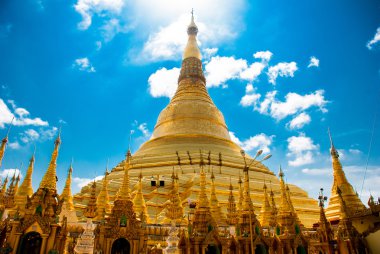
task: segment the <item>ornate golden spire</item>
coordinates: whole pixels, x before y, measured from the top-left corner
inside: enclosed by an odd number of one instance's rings
[[[179,195],[178,188],[178,178],[179,177],[174,174],[174,169],[173,167],[172,177],[171,175],[172,181],[172,190],[171,190],[169,199],[169,203],[167,207],[165,216],[171,220],[181,220],[183,215],[183,209],[181,200]]]
[[[233,187],[230,178],[230,184],[229,189],[230,191],[228,199],[227,212],[227,224],[232,225],[236,225],[238,221],[237,215],[238,216],[236,204],[235,199],[233,193]]]
[[[111,207],[109,202],[108,187],[108,182],[107,177],[109,173],[108,170],[108,166],[107,166],[103,180],[102,188],[97,198],[96,205],[97,203],[97,219],[100,220],[104,219],[106,214],[109,214],[111,211]]]
[[[346,177],[339,159],[339,154],[334,145],[329,128],[328,130],[331,146],[330,153],[332,158],[333,176],[333,185],[331,191],[328,208],[326,210],[326,215],[329,220],[339,220],[340,207],[339,209],[340,204],[337,189],[339,188],[342,193],[342,197],[347,207],[347,212],[351,213],[356,211],[365,209],[365,207],[357,195],[352,186],[348,181]]]
[[[16,185],[15,181],[17,182],[16,176],[16,172],[14,172],[14,174],[12,178],[11,177],[11,182],[6,192],[4,199],[4,204],[6,208],[13,208],[14,206],[15,189]]]
[[[97,215],[97,207],[96,200],[97,202],[96,195],[96,184],[95,179],[91,186],[91,192],[89,201],[84,212],[84,216],[88,218],[95,218]]]
[[[292,212],[291,206],[290,206],[286,189],[285,183],[283,177],[285,176],[280,165],[280,170],[279,175],[280,179],[281,195],[281,200],[280,205],[278,210],[277,219],[278,224],[280,224],[282,228],[282,232],[289,230],[290,232],[294,232],[295,217],[294,216]]]
[[[293,203],[291,199],[291,195],[290,191],[289,186],[290,185],[286,184],[286,190],[288,202],[290,208],[293,214],[294,218],[298,224],[299,225],[301,224],[300,220],[296,211],[293,205]]]
[[[320,191],[319,198],[318,196],[319,202],[320,212],[319,227],[318,229],[323,237],[323,241],[326,242],[330,242],[332,239],[333,241],[333,232],[331,228],[330,222],[327,219],[325,214],[324,207],[325,202],[327,199],[328,198],[323,195],[323,188],[321,188]]]
[[[183,58],[184,59],[191,58],[189,57],[194,57],[200,60],[201,60],[201,53],[197,44],[197,40],[196,37],[198,32],[198,28],[195,23],[194,21],[194,17],[193,12],[192,10],[192,15],[190,24],[189,25],[187,30],[188,36],[188,41],[184,51]]]
[[[261,223],[262,226],[267,227],[272,226],[273,224],[272,219],[273,211],[269,201],[269,197],[267,191],[267,187],[264,181],[263,191],[264,189],[264,200],[260,211],[260,215],[259,219]]]
[[[8,141],[8,137],[10,130],[11,129],[14,118],[13,118],[11,123],[9,127],[6,135],[2,140],[2,142],[0,146],[0,168],[2,164],[2,160],[4,156],[6,145]]]
[[[71,191],[71,184],[73,168],[72,167],[72,163],[71,163],[69,168],[67,177],[65,185],[61,195],[60,198],[64,200],[65,203],[66,201],[66,208],[70,211],[74,210],[73,197]]]
[[[205,173],[203,165],[201,165],[200,180],[200,192],[199,192],[197,208],[210,208],[210,204],[206,193],[206,173]]]
[[[218,225],[224,224],[226,223],[224,214],[223,213],[219,204],[219,202],[216,195],[215,186],[215,178],[213,170],[212,171],[211,176],[211,180],[212,184],[211,187],[210,206],[212,215]]]
[[[274,197],[274,193],[272,189],[270,193],[271,201],[272,213],[272,217],[271,222],[272,222],[271,226],[275,226],[277,222],[277,217],[278,209],[277,209]]]
[[[18,208],[21,214],[25,213],[25,208],[27,201],[28,197],[31,197],[34,193],[32,185],[32,175],[34,167],[35,157],[34,153],[30,160],[28,168],[24,179],[17,191],[15,197],[15,204]]]
[[[14,193],[16,194],[19,188],[20,174],[21,173],[19,173],[16,179],[16,181],[14,189]]]
[[[242,184],[243,182],[240,175],[240,169],[239,172],[239,178],[238,182],[239,186],[239,195],[238,206],[237,204],[238,211],[241,211],[243,208],[244,192]]]
[[[123,182],[117,194],[117,197],[115,197],[119,200],[131,200],[130,182],[129,175],[129,170],[131,167],[131,158],[132,158],[130,150],[127,151],[124,167],[124,173]]]
[[[56,190],[56,186],[57,178],[56,173],[57,161],[59,149],[61,143],[60,132],[59,133],[54,143],[55,145],[48,168],[44,176],[43,177],[41,182],[39,188],[43,189]]]
[[[5,205],[6,192],[8,180],[8,176],[7,176],[3,183],[0,193],[0,206],[3,205]]]
[[[150,219],[147,211],[147,207],[145,201],[142,190],[143,188],[142,180],[143,178],[142,174],[140,171],[139,178],[138,189],[136,194],[133,200],[134,206],[134,210],[136,214],[136,217],[140,218],[141,221],[146,221],[144,222],[149,223]]]

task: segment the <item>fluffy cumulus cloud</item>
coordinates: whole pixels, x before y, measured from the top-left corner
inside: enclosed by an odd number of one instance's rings
[[[260,51],[253,54],[253,57],[257,59],[260,59],[265,62],[269,62],[271,58],[273,55],[273,53],[267,50],[268,51]]]
[[[16,168],[11,168],[13,169],[5,169],[1,171],[0,172],[0,177],[4,179],[4,178],[8,177],[9,180],[14,175],[18,176],[19,174],[21,179],[22,175],[20,170]]]
[[[318,60],[315,56],[311,56],[313,57],[310,57],[310,62],[309,60],[308,68],[313,67],[319,67],[319,61],[320,63],[319,58]]]
[[[79,58],[74,60],[73,67],[79,69],[80,71],[91,72],[96,72],[95,68],[92,65],[87,57],[83,58]]]
[[[269,68],[267,73],[268,77],[268,81],[274,85],[276,84],[276,81],[279,76],[282,77],[294,77],[294,74],[298,69],[296,62],[281,62],[275,65],[270,67]]]
[[[261,95],[257,93],[255,89],[249,90],[248,93],[246,88],[246,95],[242,97],[240,104],[245,107],[249,106],[253,106],[254,110],[262,114],[268,115],[277,120],[281,120],[289,116],[296,115],[298,114],[298,118],[293,119],[289,125],[290,128],[300,128],[304,125],[311,121],[306,113],[301,115],[302,112],[313,107],[316,107],[324,113],[328,112],[327,111],[326,106],[328,102],[324,96],[324,90],[318,90],[310,94],[302,95],[295,93],[288,93],[285,97],[285,101],[280,101],[277,97],[277,90],[267,92],[263,100],[260,101]]]
[[[116,15],[120,13],[124,5],[124,0],[78,0],[74,7],[77,12],[82,16],[82,21],[78,24],[78,28],[82,30],[88,29],[92,23],[92,19],[93,15],[98,15],[104,17],[105,14],[114,14]]]
[[[275,136],[276,135],[273,135],[269,136],[263,133],[258,134],[247,139],[242,141],[237,137],[236,137],[234,132],[229,132],[232,141],[239,145],[242,149],[248,152],[252,151],[256,152],[258,150],[262,149],[264,153],[269,153],[270,151],[270,147],[272,143]]]
[[[180,69],[178,68],[167,69],[163,67],[155,72],[156,73],[151,74],[148,80],[149,89],[149,93],[154,97],[167,97],[171,98],[174,95],[177,88],[177,81],[180,73]]]
[[[315,161],[315,153],[319,151],[319,146],[314,144],[314,142],[310,137],[306,137],[304,133],[300,133],[299,136],[294,136],[290,137],[287,139],[288,145],[287,147],[288,151],[287,156],[291,159],[287,162],[291,166],[301,166],[311,164]]]
[[[288,128],[293,130],[296,129],[300,129],[311,122],[311,118],[310,115],[304,112],[301,113],[295,117],[287,124]]]
[[[8,104],[6,104],[4,100],[0,98],[0,128],[4,128],[6,124],[10,124],[12,122],[13,125],[18,126],[47,126],[49,125],[47,121],[45,121],[38,117],[36,118],[30,118],[30,114],[29,111],[24,108],[18,107],[13,100],[7,100]],[[13,123],[12,121],[13,118]]]
[[[178,60],[181,56],[182,51],[187,39],[186,28],[190,21],[190,11],[193,7],[195,11],[196,22],[200,32],[198,37],[201,44],[207,47],[214,47],[236,38],[239,32],[243,28],[240,21],[245,11],[246,0],[238,0],[233,2],[226,0],[215,0],[205,1],[197,0],[193,1],[161,0],[156,1],[144,0],[77,0],[74,6],[75,10],[82,16],[82,20],[78,25],[78,29],[85,30],[92,26],[101,31],[105,42],[111,40],[116,34],[130,32],[139,34],[138,39],[142,46],[131,49],[128,55],[131,60],[139,62],[148,62],[164,60]],[[211,8],[213,11],[213,15],[208,15]],[[96,16],[97,23],[92,22]]]
[[[88,178],[73,177],[73,183],[77,186],[75,187],[81,188],[87,185],[91,182],[95,180],[95,181],[99,181],[99,180],[103,179],[104,176],[102,175],[100,176],[98,176],[92,179]]]
[[[367,44],[367,48],[371,50],[371,48],[372,50],[374,46],[377,45],[380,40],[380,27],[378,28],[377,29],[377,30],[374,36]]]

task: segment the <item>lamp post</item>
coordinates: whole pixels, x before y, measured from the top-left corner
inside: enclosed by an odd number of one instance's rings
[[[244,170],[245,176],[249,184],[249,172],[250,166],[254,163],[258,163],[268,159],[271,157],[271,154],[264,156],[264,158],[258,161],[259,160],[255,160],[263,153],[263,150],[259,149],[261,150],[258,150],[255,156],[252,160],[249,165],[247,165],[246,155],[244,150],[241,150],[241,154],[244,160]],[[249,210],[250,236],[251,248],[251,252],[252,254],[254,253],[253,242],[253,236],[252,231],[253,233],[252,224],[252,219],[251,215],[252,211],[252,207],[250,206]],[[247,195],[251,195],[249,193],[249,188],[247,191]]]

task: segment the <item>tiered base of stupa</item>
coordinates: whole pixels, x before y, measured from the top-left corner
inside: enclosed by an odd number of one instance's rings
[[[166,224],[170,224],[170,220],[165,217],[165,207],[168,202],[171,189],[171,175],[174,169],[178,173],[179,179],[179,190],[184,210],[184,215],[187,215],[189,211],[189,203],[196,201],[200,190],[199,183],[199,173],[200,151],[189,151],[192,159],[192,164],[191,166],[187,155],[187,151],[178,153],[181,159],[181,166],[178,165],[178,160],[176,154],[148,155],[137,155],[133,157],[132,162],[133,168],[129,170],[131,187],[135,194],[137,190],[138,176],[141,172],[143,176],[143,191],[151,223]],[[238,199],[239,193],[239,174],[242,174],[242,170],[244,165],[242,156],[222,156],[222,167],[218,160],[219,154],[211,154],[211,165],[208,164],[208,152],[203,152],[202,155],[207,175],[207,189],[209,194],[211,190],[211,171],[214,171],[216,191],[217,196],[223,211],[226,212],[228,200],[230,180],[233,186],[236,199]],[[272,171],[260,163],[254,162],[250,169],[250,175],[251,197],[256,210],[256,214],[259,214],[264,198],[263,187],[265,181],[268,187],[272,189],[275,195],[276,204],[280,204],[280,186],[279,180]],[[307,227],[311,227],[319,218],[319,211],[316,200],[310,198],[306,192],[297,186],[290,184],[291,196],[294,206],[302,223]],[[111,203],[112,202],[122,182],[124,172],[122,169],[124,163],[119,163],[108,176],[109,183],[108,188]],[[75,208],[79,211],[77,215],[82,216],[82,212],[88,202],[90,195],[90,186],[85,186],[74,198]],[[157,176],[161,181],[165,181],[165,186],[151,186],[151,180],[157,180]],[[97,184],[97,193],[101,188],[102,184],[100,180]],[[184,219],[183,223],[187,224],[187,219]]]

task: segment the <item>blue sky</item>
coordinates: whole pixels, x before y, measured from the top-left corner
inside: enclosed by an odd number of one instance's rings
[[[123,159],[128,146],[129,134],[133,129],[131,148],[134,152],[149,137],[159,113],[167,104],[175,89],[184,45],[187,39],[186,29],[193,6],[199,31],[198,36],[210,95],[223,113],[234,140],[253,155],[261,147],[274,155],[266,164],[276,173],[281,163],[289,182],[297,184],[316,196],[320,187],[330,190],[332,180],[327,131],[330,127],[348,178],[360,194],[375,115],[380,109],[380,3],[375,1],[243,1],[188,1],[166,0],[154,1],[96,0],[4,0],[0,4],[0,135],[5,136],[11,117],[15,116],[15,124],[10,133],[8,146],[1,170],[3,176],[17,167],[23,174],[36,144],[36,162],[33,180],[36,188],[48,164],[58,127],[62,125],[62,144],[58,161],[58,185],[61,191],[71,159],[74,159],[74,192],[91,179],[103,173],[109,158],[109,167],[114,166]],[[367,201],[369,192],[380,197],[380,133],[379,116],[376,122],[366,179],[362,199]]]

